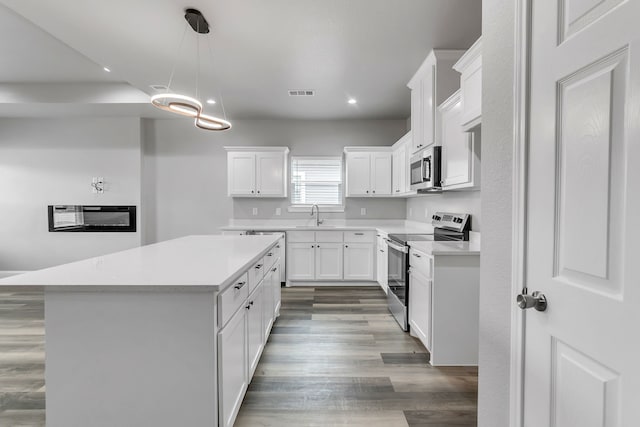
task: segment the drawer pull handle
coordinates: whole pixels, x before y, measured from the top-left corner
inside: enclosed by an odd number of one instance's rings
[[[264,266],[261,264],[259,264],[255,266],[255,269],[260,269]]]
[[[269,252],[268,254],[267,252],[267,256],[271,257],[272,255],[273,257],[273,252]]]
[[[384,250],[380,249],[379,251],[382,253],[384,253]]]
[[[276,272],[277,270],[277,268],[273,268],[272,271],[272,272]]]
[[[418,258],[422,258],[421,257],[419,254],[413,253],[413,257],[414,256]]]
[[[239,282],[233,287],[237,290],[241,289],[246,283],[246,281],[241,281],[243,282]]]
[[[355,236],[361,236],[365,234],[361,232],[357,232],[353,234],[357,235]]]
[[[245,308],[246,309],[248,310],[252,307],[250,305],[246,305]]]
[[[276,245],[276,249],[277,247],[279,250],[280,246],[281,245]]]

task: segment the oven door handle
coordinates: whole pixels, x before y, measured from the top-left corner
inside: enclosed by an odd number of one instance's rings
[[[401,252],[406,254],[407,252],[408,254],[408,248],[405,246],[398,245],[398,244],[388,239],[385,239],[389,247],[393,249]]]

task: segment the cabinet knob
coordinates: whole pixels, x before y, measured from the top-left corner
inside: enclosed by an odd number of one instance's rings
[[[320,248],[320,245],[315,246],[318,248]]]
[[[260,193],[259,189],[257,192],[258,193]]]
[[[254,192],[254,190],[251,190],[252,195]]]
[[[348,245],[345,245],[345,248],[348,248]]]
[[[372,193],[375,193],[375,190],[373,190]]]
[[[311,248],[315,248],[315,245],[311,245]]]

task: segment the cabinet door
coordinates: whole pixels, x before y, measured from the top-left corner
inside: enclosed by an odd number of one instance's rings
[[[218,376],[219,408],[220,426],[231,427],[241,405],[248,383],[247,357],[246,314],[247,310],[242,306],[218,334]]]
[[[287,274],[289,280],[315,280],[315,243],[287,243],[287,249],[288,263]]]
[[[344,280],[374,281],[374,258],[373,251],[374,245],[367,243],[349,243],[344,245]]]
[[[256,153],[256,192],[258,196],[265,197],[286,197],[286,180],[284,155],[282,153],[268,152]]]
[[[281,303],[281,282],[284,280],[280,280],[281,276],[282,265],[277,261],[273,268],[272,289],[273,293],[274,309],[273,314],[274,320],[279,315]]]
[[[402,144],[396,153],[398,173],[398,182],[397,187],[398,193],[404,193],[408,191],[407,180],[407,165],[408,161],[406,153],[407,149],[405,144]]]
[[[248,298],[246,307],[247,313],[247,333],[248,369],[248,376],[249,382],[252,377],[259,360],[263,348],[264,342],[263,313],[264,304],[263,303],[263,296],[264,282],[263,280],[253,293]]]
[[[421,148],[427,147],[435,142],[435,122],[436,110],[435,87],[435,64],[427,68],[422,80],[422,122]]]
[[[392,155],[392,194],[396,194],[400,193],[400,179],[399,172],[400,174],[399,150],[395,149]]]
[[[315,276],[316,280],[342,280],[343,276],[343,243],[316,243],[315,264]]]
[[[263,306],[263,320],[262,318],[264,342],[266,342],[273,324],[274,318],[275,305],[273,287],[273,276],[277,274],[279,277],[279,272],[275,274],[275,266],[268,271],[263,280],[263,288],[262,292]]]
[[[377,195],[389,195],[393,192],[391,191],[392,183],[392,152],[375,152],[370,154],[371,160],[371,165],[370,174],[371,172],[370,185],[372,194]]]
[[[382,237],[378,237],[377,242],[377,259],[376,266],[377,276],[377,280],[380,285],[385,292],[387,292],[388,278],[388,256],[387,251],[388,249],[386,241]]]
[[[412,138],[410,148],[411,153],[415,153],[416,151],[420,150],[422,142],[422,117],[423,113],[422,100],[422,80],[416,83],[416,87],[411,89],[411,126]]]
[[[442,141],[442,179],[444,188],[457,185],[469,183],[472,181],[472,161],[473,159],[472,134],[464,132],[461,127],[461,102],[459,94],[441,107],[440,121]]]
[[[478,56],[461,75],[462,105],[462,110],[461,123],[464,131],[466,131],[480,124],[482,109],[482,64],[481,56]]]
[[[411,334],[417,337],[423,344],[427,350],[431,351],[431,326],[432,304],[432,281],[412,269],[410,274],[409,291],[409,321]]]
[[[371,173],[370,158],[370,153],[360,152],[346,153],[346,175],[347,187],[346,196],[368,196],[370,193],[370,177]]]
[[[255,195],[256,190],[255,185],[256,178],[255,174],[256,166],[256,157],[254,153],[242,152],[229,152],[227,156],[228,158],[228,196],[247,196]]]

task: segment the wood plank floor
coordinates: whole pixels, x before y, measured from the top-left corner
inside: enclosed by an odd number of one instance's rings
[[[386,297],[379,288],[284,288],[281,314],[276,323],[243,403],[236,423],[238,427],[271,426],[365,426],[369,427],[468,426],[476,426],[477,368],[434,368],[428,365],[428,355],[419,342],[401,331],[386,309]],[[0,293],[0,426],[44,426],[45,418],[43,298],[41,293]]]
[[[236,427],[273,426],[382,426],[386,427],[443,426],[476,426],[477,368],[435,368],[428,365],[429,355],[419,342],[402,331],[387,310],[385,294],[378,287],[300,288],[283,289],[281,314],[276,323],[243,403],[236,423]]]

